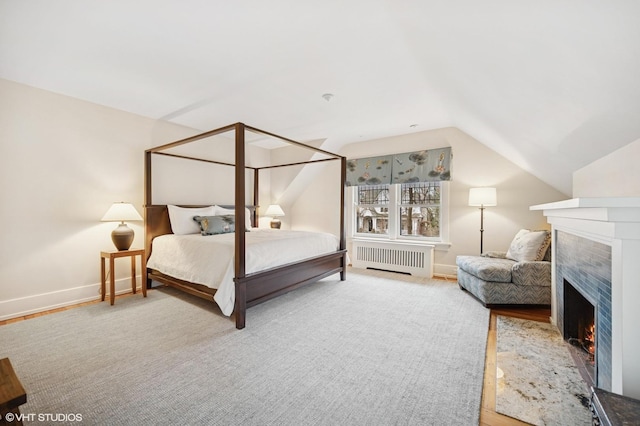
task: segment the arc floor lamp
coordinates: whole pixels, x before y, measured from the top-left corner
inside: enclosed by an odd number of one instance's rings
[[[483,218],[484,208],[490,206],[497,206],[497,195],[496,188],[488,187],[480,187],[478,188],[470,188],[469,193],[469,200],[468,202],[469,206],[478,206],[480,210],[480,254],[483,254],[483,235],[484,229]]]

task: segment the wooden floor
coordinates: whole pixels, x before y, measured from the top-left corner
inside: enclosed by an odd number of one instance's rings
[[[497,381],[496,377],[497,359],[497,316],[501,315],[542,322],[549,322],[551,312],[550,308],[517,308],[512,309],[493,309],[491,310],[486,353],[484,382],[480,418],[480,425],[487,426],[527,425],[529,424],[496,412],[496,389]]]
[[[490,322],[488,333],[485,365],[485,373],[480,418],[480,426],[499,426],[528,425],[528,424],[507,416],[500,414],[495,411],[496,403],[496,372],[497,354],[496,345],[497,337],[496,330],[497,316],[500,315],[543,322],[549,322],[550,314],[550,309],[541,308],[525,309],[527,308],[517,309],[491,309]],[[76,308],[101,302],[98,300],[29,315],[13,319],[0,321],[0,326],[12,323],[46,315],[57,312]],[[132,296],[132,293],[116,296],[116,300],[120,298]]]
[[[0,321],[0,326],[25,320],[38,317],[43,316],[54,313],[64,311],[94,304],[101,303],[99,299],[97,300],[68,306],[45,311],[24,316]],[[128,292],[121,295],[116,295],[115,298],[116,301],[121,298],[133,296],[133,293]],[[140,296],[140,293],[137,293],[135,296]]]

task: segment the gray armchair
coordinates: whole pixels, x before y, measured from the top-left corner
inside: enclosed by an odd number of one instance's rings
[[[549,306],[551,302],[551,270],[550,251],[548,242],[538,248],[539,253],[542,249],[543,256],[541,260],[518,260],[513,242],[509,252],[488,252],[481,256],[457,256],[456,261],[458,267],[457,278],[459,286],[470,293],[482,302],[487,307],[498,305],[540,305]],[[531,232],[547,232],[545,231],[527,231]]]

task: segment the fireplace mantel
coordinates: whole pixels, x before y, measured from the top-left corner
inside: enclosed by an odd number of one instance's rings
[[[600,198],[577,198],[552,203],[530,206],[531,210],[541,210],[552,227],[552,246],[556,247],[555,241],[558,231],[565,232],[611,246],[611,276],[612,348],[612,392],[638,399],[640,398],[640,352],[640,197],[602,197]],[[557,287],[556,278],[555,251],[552,256],[552,295],[555,296]],[[552,297],[552,321],[557,322],[557,300]]]

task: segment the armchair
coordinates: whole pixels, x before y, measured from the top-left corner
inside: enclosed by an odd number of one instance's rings
[[[516,236],[507,252],[489,252],[479,256],[457,256],[456,263],[458,267],[457,278],[460,288],[470,293],[479,300],[487,307],[498,305],[540,305],[549,306],[551,302],[551,272],[550,249],[550,235],[548,231],[535,231],[521,230]]]

